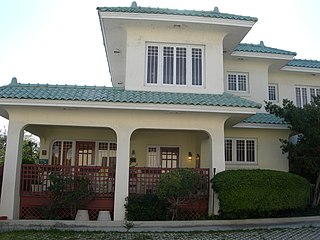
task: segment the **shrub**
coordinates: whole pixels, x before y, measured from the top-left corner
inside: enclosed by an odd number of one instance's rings
[[[127,197],[125,206],[126,210],[126,219],[129,221],[144,221],[161,220],[165,220],[166,218],[166,214],[167,206],[165,202],[165,201],[159,199],[156,195],[152,194],[147,194],[143,195],[134,195]]]
[[[156,193],[159,198],[164,199],[169,203],[169,209],[172,214],[172,221],[177,214],[179,205],[193,200],[200,199],[204,195],[206,188],[205,182],[200,174],[189,169],[177,169],[161,175],[160,180],[157,187]]]
[[[300,210],[306,208],[309,202],[310,190],[310,185],[306,179],[294,174],[284,172],[269,170],[231,170],[218,173],[211,181],[214,191],[218,193],[218,197],[220,202],[220,214],[222,218],[239,218],[262,217],[268,217],[276,215],[278,213],[290,210]]]

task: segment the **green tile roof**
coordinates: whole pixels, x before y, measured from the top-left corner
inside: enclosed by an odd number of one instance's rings
[[[133,13],[138,13],[153,14],[176,15],[188,16],[201,17],[216,18],[227,19],[236,20],[251,21],[256,22],[258,19],[254,17],[247,16],[233,15],[235,14],[221,13],[219,12],[218,8],[216,8],[212,11],[208,11],[186,10],[182,10],[163,8],[159,8],[143,7],[137,6],[135,2],[133,2],[131,6],[132,7],[98,7],[97,10],[101,12],[110,12]]]
[[[263,124],[273,124],[284,125],[288,125],[288,122],[287,122],[283,119],[272,114],[266,113],[258,113],[244,120],[242,120],[242,123],[246,123]]]
[[[53,100],[76,101],[101,102],[118,103],[133,103],[156,104],[167,104],[190,105],[212,106],[237,107],[260,108],[262,105],[227,93],[221,94],[205,94],[183,93],[158,92],[148,91],[129,91],[122,88],[103,87],[93,86],[59,85],[29,84],[21,84],[12,82],[11,84],[0,87],[0,99],[32,99]]]
[[[286,65],[289,66],[297,67],[312,68],[319,68],[320,70],[320,61],[312,60],[295,59],[291,61]]]
[[[265,46],[263,42],[261,40],[260,44],[251,44],[241,43],[236,47],[234,51],[249,52],[261,53],[276,54],[290,55],[294,56],[297,54],[294,52],[288,51],[275,48],[273,48]]]

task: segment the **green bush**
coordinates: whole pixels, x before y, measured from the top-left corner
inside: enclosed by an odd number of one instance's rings
[[[276,214],[290,210],[300,210],[306,208],[309,202],[310,192],[310,185],[306,179],[294,174],[284,172],[269,170],[230,170],[228,171],[220,172],[211,180],[214,191],[218,193],[218,197],[220,202],[220,216],[223,218],[241,218],[264,217],[276,216]]]
[[[126,210],[126,219],[129,221],[143,221],[162,220],[166,220],[167,205],[166,205],[165,201],[159,199],[156,195],[152,194],[147,194],[143,195],[134,195],[127,197],[125,206]]]
[[[178,214],[180,205],[188,202],[198,200],[204,197],[206,192],[206,183],[200,174],[190,169],[176,169],[161,175],[156,191],[156,195],[161,199],[165,199],[169,204],[169,210],[172,214],[171,218],[173,221]]]

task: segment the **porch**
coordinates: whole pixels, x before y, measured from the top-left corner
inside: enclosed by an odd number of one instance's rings
[[[23,164],[21,168],[20,199],[20,219],[45,219],[42,209],[47,208],[53,199],[48,189],[51,183],[50,179],[50,175],[55,174],[60,174],[65,177],[71,177],[80,176],[87,177],[90,181],[90,186],[95,194],[95,198],[88,203],[88,208],[90,220],[96,220],[98,215],[99,211],[110,211],[113,220],[115,184],[116,171],[115,167],[93,166],[66,166],[56,165],[34,164]],[[173,168],[129,167],[129,195],[133,195],[150,194],[155,193],[157,185],[162,174],[166,173],[173,170]],[[192,203],[182,205],[179,219],[194,219],[208,215],[209,187],[209,168],[193,168],[192,170],[198,172],[206,182],[207,188],[204,198]],[[58,216],[62,219],[68,218],[71,214],[72,209],[61,209]]]

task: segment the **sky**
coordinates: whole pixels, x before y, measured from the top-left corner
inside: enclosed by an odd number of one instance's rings
[[[111,86],[110,76],[96,7],[111,6],[131,6],[131,0],[0,0],[0,86],[10,84],[12,77],[16,77],[20,83],[63,84]],[[244,0],[137,0],[137,6],[195,10],[213,10],[216,5],[221,12],[256,17],[258,21],[244,39],[242,43],[253,43],[257,44],[262,40],[266,46],[297,52],[296,58],[320,60],[320,0],[270,0],[266,1]],[[0,129],[8,123],[0,118]]]

